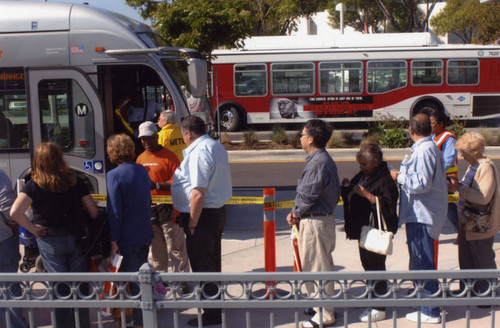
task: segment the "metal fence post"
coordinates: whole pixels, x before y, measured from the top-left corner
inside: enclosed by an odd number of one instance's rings
[[[157,328],[156,305],[154,300],[153,283],[153,272],[152,267],[148,263],[144,263],[141,267],[138,274],[138,278],[140,287],[141,303],[140,303],[142,311],[143,319],[143,326],[146,327]]]

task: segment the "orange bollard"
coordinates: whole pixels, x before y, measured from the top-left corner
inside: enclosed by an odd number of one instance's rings
[[[265,272],[276,272],[276,255],[275,232],[275,188],[263,188],[264,208],[264,241],[265,263]]]
[[[438,256],[439,244],[439,240],[434,240],[434,258],[435,268],[437,271],[438,267]]]

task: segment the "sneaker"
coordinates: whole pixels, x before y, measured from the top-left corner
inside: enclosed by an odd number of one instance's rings
[[[420,322],[422,323],[426,323],[437,324],[441,323],[441,317],[434,317],[427,315],[423,313],[420,313]],[[409,313],[406,315],[406,319],[413,322],[418,322],[418,312],[411,312],[413,313]]]
[[[360,315],[359,320],[362,322],[368,322],[369,320],[369,315],[371,311],[371,322],[375,322],[383,320],[386,318],[386,314],[385,311],[382,311],[374,309],[367,309]]]

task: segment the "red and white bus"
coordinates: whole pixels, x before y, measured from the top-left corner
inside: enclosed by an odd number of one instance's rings
[[[219,109],[220,125],[228,131],[235,131],[248,124],[269,123],[299,123],[315,117],[342,122],[374,120],[390,117],[408,119],[417,112],[428,107],[445,112],[449,117],[459,120],[478,120],[500,117],[500,46],[462,45],[439,45],[435,42],[425,42],[421,45],[414,45],[415,37],[423,33],[410,34],[398,34],[412,46],[385,42],[390,35],[366,35],[360,40],[364,47],[355,46],[353,40],[346,36],[333,47],[307,48],[290,37],[285,48],[280,48],[277,42],[274,46],[245,48],[238,50],[217,50],[213,52],[215,58],[212,62],[212,104],[214,109]]]

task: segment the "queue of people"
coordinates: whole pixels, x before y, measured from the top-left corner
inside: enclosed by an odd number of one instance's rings
[[[469,132],[458,139],[445,133],[442,118],[433,114],[419,113],[410,120],[409,131],[414,144],[398,169],[391,169],[384,160],[381,148],[375,143],[363,143],[356,157],[361,171],[353,177],[340,181],[336,164],[325,148],[332,132],[329,124],[319,119],[308,120],[300,135],[301,146],[307,156],[305,168],[298,183],[294,205],[286,219],[290,226],[297,225],[299,229],[298,242],[303,272],[334,271],[333,253],[336,242],[335,224],[333,213],[341,194],[344,201],[345,232],[348,239],[360,240],[361,227],[368,225],[379,204],[388,230],[395,234],[400,226],[405,225],[410,270],[436,270],[435,247],[447,216],[456,223],[460,269],[496,268],[493,240],[500,227],[500,178],[493,162],[484,156],[485,140],[480,134]],[[227,150],[207,135],[203,120],[195,116],[186,117],[177,127],[173,112],[165,111],[160,114],[160,131],[149,120],[138,126],[138,137],[145,151],[136,158],[134,140],[124,133],[111,136],[107,142],[107,151],[110,161],[117,166],[107,173],[107,213],[109,220],[112,255],[119,253],[124,257],[120,271],[135,272],[149,259],[157,272],[167,272],[169,260],[174,272],[221,272],[221,239],[226,220],[225,205],[232,196],[231,178]],[[1,257],[0,272],[15,272],[20,255],[14,221],[36,236],[45,269],[49,272],[85,272],[87,263],[77,245],[76,221],[85,210],[92,219],[98,216],[98,209],[83,181],[70,170],[64,161],[61,149],[52,142],[39,145],[33,160],[33,176],[14,200],[10,181],[0,169],[0,207],[2,215],[0,222],[0,254],[10,253]],[[335,324],[337,314],[333,308],[322,307],[305,311],[313,317],[302,323],[302,328],[319,327],[329,327]],[[386,256],[366,250],[360,245],[358,252],[363,268],[367,271],[385,271]],[[407,314],[406,318],[413,322],[440,323],[440,307],[424,306],[418,311]],[[56,320],[59,327],[75,326],[74,310],[70,309],[56,309]],[[206,308],[201,318],[203,326],[222,323],[221,309]],[[386,316],[385,308],[368,308],[358,318],[363,322],[384,320]],[[456,177],[457,150],[470,165],[461,181]],[[13,327],[28,327],[19,309],[9,309]],[[373,281],[373,298],[387,293],[387,281]],[[152,204],[151,195],[172,195],[173,205]],[[456,213],[448,207],[447,195],[456,192],[460,195]],[[219,293],[216,284],[203,284],[203,295],[210,297]],[[90,327],[88,310],[79,309],[80,327]],[[142,327],[142,314],[139,308],[133,310],[134,327]],[[437,292],[437,284],[429,282],[423,286],[427,294]],[[306,291],[312,297],[318,293],[314,284],[306,283]],[[179,286],[179,293],[187,293],[190,287],[184,283]],[[487,282],[479,282],[476,287],[480,292],[485,290]],[[138,294],[138,284],[130,284],[131,294]],[[33,218],[29,220],[25,213],[30,205],[33,210]],[[326,283],[324,293],[332,294],[333,285]],[[187,323],[196,327],[201,323],[195,318]],[[164,285],[156,285],[155,290],[162,295]],[[5,321],[5,311],[0,310],[0,319]],[[70,290],[60,290],[61,295],[69,294]]]

